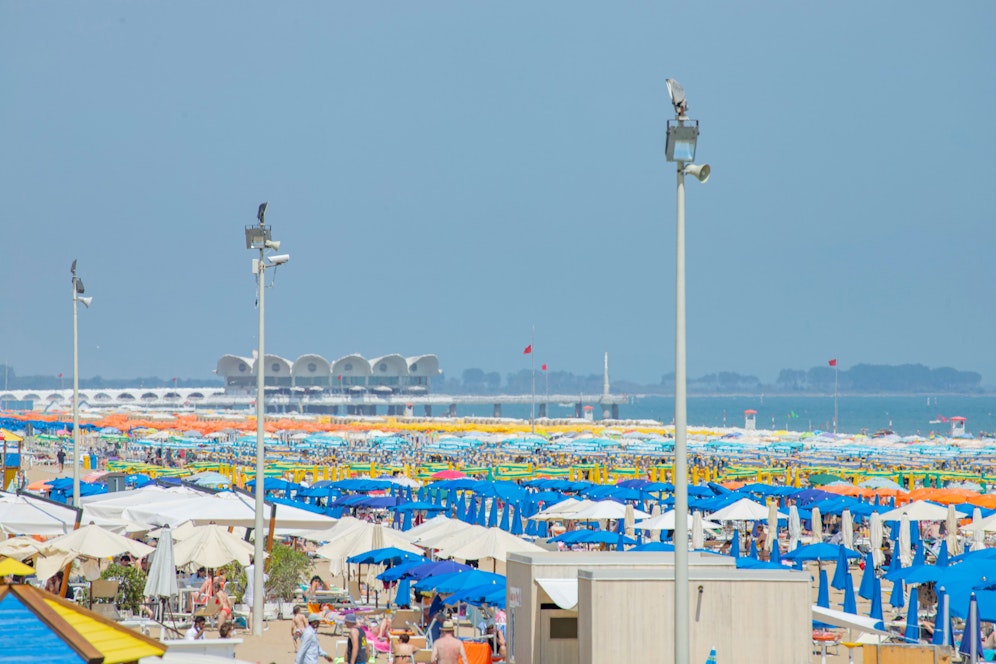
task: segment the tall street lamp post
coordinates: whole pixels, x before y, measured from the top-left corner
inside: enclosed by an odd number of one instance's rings
[[[685,295],[684,177],[686,173],[694,176],[702,182],[707,181],[711,168],[707,165],[693,166],[698,133],[698,122],[687,119],[687,101],[682,87],[674,79],[667,79],[666,83],[676,115],[675,119],[668,121],[667,132],[666,157],[668,161],[677,163],[676,270],[675,392],[674,501],[675,527],[673,537],[675,554],[674,629],[675,664],[688,664],[690,660],[689,647],[688,527],[686,350]]]
[[[258,225],[245,226],[246,249],[259,250],[259,259],[252,259],[252,273],[256,275],[258,295],[258,348],[256,362],[257,380],[256,413],[257,427],[255,484],[255,513],[254,530],[253,591],[251,611],[253,635],[261,636],[263,632],[263,606],[265,597],[264,578],[264,472],[265,450],[264,446],[265,390],[264,321],[265,270],[285,263],[290,259],[288,254],[265,256],[266,249],[279,250],[280,243],[271,239],[271,230],[265,223],[266,201],[258,207]]]
[[[80,497],[79,440],[79,389],[78,366],[78,302],[88,308],[92,301],[92,297],[82,297],[85,290],[83,282],[76,274],[77,260],[73,260],[71,267],[72,283],[73,318],[73,444],[72,448],[73,462],[73,507],[79,507]]]

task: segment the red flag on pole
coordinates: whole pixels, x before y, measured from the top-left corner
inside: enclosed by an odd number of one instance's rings
[[[829,366],[833,367],[837,366],[837,358],[833,358],[828,361]]]
[[[542,364],[541,366],[541,370],[544,371],[548,370],[547,369],[547,364]]]
[[[531,345],[527,345],[523,351],[523,354],[531,354],[532,352],[532,345],[530,344]]]

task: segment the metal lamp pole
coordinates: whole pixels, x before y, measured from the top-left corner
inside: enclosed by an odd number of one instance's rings
[[[690,660],[689,637],[688,532],[687,405],[685,267],[685,196],[684,177],[687,172],[705,183],[711,171],[708,165],[696,166],[691,163],[694,159],[698,133],[698,122],[687,119],[687,103],[682,86],[672,79],[667,79],[667,87],[676,113],[675,124],[668,123],[667,140],[667,161],[677,162],[676,237],[675,393],[674,498],[675,526],[673,536],[675,556],[674,619],[674,664],[688,664]]]
[[[267,263],[265,249],[279,249],[280,243],[271,239],[270,229],[265,223],[266,202],[260,204],[257,217],[259,221],[258,226],[247,226],[245,230],[247,249],[259,249],[259,259],[253,259],[253,272],[257,277],[258,300],[258,331],[256,417],[257,423],[256,444],[254,546],[253,572],[252,631],[256,637],[263,634],[263,608],[265,597],[264,564],[264,515],[265,505],[264,496],[265,428],[265,353],[264,349],[265,317],[265,270],[287,262],[289,255],[272,256]]]
[[[78,303],[82,302],[88,308],[93,298],[80,296],[85,292],[82,280],[77,277],[76,272],[77,261],[74,260],[71,267],[73,296],[73,429],[73,443],[72,447],[73,461],[73,506],[79,508],[80,496],[79,439],[79,399],[78,354]]]

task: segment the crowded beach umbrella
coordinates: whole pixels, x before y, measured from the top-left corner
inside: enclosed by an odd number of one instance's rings
[[[53,553],[64,553],[95,558],[107,558],[127,553],[136,558],[142,558],[153,552],[154,548],[145,544],[115,533],[95,524],[89,524],[62,536],[46,541],[39,551],[47,557]]]
[[[425,549],[440,549],[452,546],[459,546],[465,542],[482,535],[488,530],[481,526],[459,522],[461,526],[453,526],[435,531],[413,543]]]
[[[801,536],[801,523],[797,506],[792,504],[789,508],[788,529],[789,535],[788,550],[792,551],[796,549]]]
[[[143,593],[146,597],[163,598],[170,598],[178,595],[178,586],[172,536],[168,528],[164,528],[158,539],[157,545],[153,553]]]
[[[881,549],[881,543],[883,540],[883,532],[881,516],[877,512],[873,512],[870,517],[869,534],[869,540],[871,544],[871,552],[874,563],[874,567],[881,567],[884,563],[884,554]]]
[[[463,479],[468,477],[467,475],[459,471],[452,469],[446,469],[433,473],[430,477],[435,480]]]
[[[702,549],[704,546],[704,523],[701,511],[699,510],[695,510],[692,515],[691,536],[691,543],[694,550]]]
[[[948,512],[946,518],[946,535],[947,551],[952,555],[959,555],[961,552],[961,540],[958,536],[958,516],[954,504],[948,505]]]
[[[813,544],[801,546],[792,551],[782,555],[782,560],[799,561],[816,561],[839,560],[842,552],[849,558],[857,559],[861,557],[860,553],[856,551],[847,549],[839,545],[834,545],[827,543],[822,542]]]
[[[851,551],[842,545],[838,545],[838,554],[837,561],[833,578],[831,582],[832,587],[839,590],[844,590],[850,576],[847,551]]]
[[[850,614],[857,614],[857,610],[855,593],[853,585],[853,579],[849,573],[845,575],[844,589],[844,597],[842,607],[843,611]]]
[[[877,576],[873,575],[873,589],[870,606],[869,617],[882,621],[884,619],[882,603],[882,594],[881,581]]]
[[[490,558],[496,561],[507,561],[508,554],[512,552],[521,553],[540,552],[544,549],[510,534],[498,528],[488,528],[487,532],[473,538],[459,545],[451,544],[439,551],[439,556],[465,560],[482,560]]]
[[[900,562],[903,567],[909,566],[912,561],[912,554],[911,535],[910,531],[911,525],[909,514],[902,514],[900,520],[898,540],[899,548]]]
[[[6,556],[17,560],[22,561],[38,553],[39,549],[43,544],[32,537],[26,536],[13,537],[0,541],[0,555]]]
[[[819,580],[817,605],[824,608],[830,608],[829,595],[829,587],[828,578],[826,570],[821,567],[819,570]]]
[[[818,507],[813,507],[811,511],[811,523],[812,541],[815,543],[820,543],[823,541],[822,526],[822,516]]]
[[[475,569],[469,569],[450,573],[434,575],[420,580],[414,587],[417,592],[424,592],[434,590],[438,593],[446,594],[455,592],[464,589],[488,584],[505,586],[505,576]]]
[[[15,559],[6,557],[0,558],[0,577],[12,576],[30,576],[35,574],[34,568]]]
[[[175,544],[173,551],[175,566],[182,567],[193,564],[210,568],[221,567],[233,561],[245,566],[249,564],[254,549],[253,545],[228,532],[227,528],[214,524],[195,527],[192,535]]]
[[[881,515],[883,521],[895,521],[900,520],[902,516],[906,515],[911,521],[944,521],[947,517],[947,509],[943,506],[921,500],[906,504],[906,505],[886,512]]]
[[[559,521],[568,518],[573,518],[573,514],[582,509],[594,504],[594,502],[586,499],[582,500],[578,500],[573,498],[569,498],[553,505],[528,518],[533,521]]]
[[[776,500],[771,500],[768,504],[768,515],[767,522],[768,536],[765,541],[764,546],[765,550],[770,553],[778,541],[778,512]]]
[[[711,513],[709,517],[711,521],[762,521],[768,518],[768,508],[748,498],[741,498],[735,502]],[[778,512],[777,516],[781,518],[788,515]]]
[[[910,590],[909,603],[904,636],[905,640],[916,644],[919,640],[919,635],[920,631],[918,613],[919,606],[918,593],[918,588],[914,585]]]
[[[67,534],[74,529],[77,516],[76,510],[70,507],[54,504],[29,495],[0,492],[0,530],[13,535],[29,535],[52,536]]]
[[[893,584],[892,590],[890,594],[889,603],[893,608],[902,608],[905,604],[904,584],[901,580],[897,580]]]
[[[385,528],[379,524],[361,522],[362,526],[351,530],[343,537],[334,539],[316,550],[316,555],[329,560],[329,568],[332,575],[337,576],[342,570],[347,558],[376,549],[387,547],[394,547],[419,555],[421,551],[398,531]]]
[[[392,546],[368,551],[364,553],[349,557],[346,562],[354,564],[370,564],[397,565],[402,563],[421,562],[426,562],[428,559],[418,554]]]
[[[931,641],[932,645],[948,646],[951,642],[952,632],[952,625],[950,607],[950,599],[943,586],[938,588],[938,594],[937,607],[935,619],[935,625]]]
[[[653,531],[664,530],[671,531],[675,529],[675,510],[670,510],[660,515],[639,521],[635,526],[636,529]],[[702,520],[701,513],[697,510],[692,514],[688,516],[688,525],[690,529],[694,530],[695,525],[694,520],[695,514],[699,515],[701,528],[717,529],[722,528],[722,524],[711,521]]]
[[[433,561],[414,566],[405,571],[401,578],[409,578],[418,581],[436,575],[449,574],[461,571],[465,571],[475,569],[467,565],[451,560],[446,560],[442,561]]]
[[[405,537],[415,544],[420,538],[428,536],[440,529],[447,529],[452,528],[463,529],[466,525],[461,521],[450,518],[444,515],[440,515],[427,520],[421,524],[412,528],[405,532]]]
[[[971,593],[963,637],[959,647],[959,652],[964,655],[968,655],[971,664],[975,664],[982,656],[981,629],[977,598],[976,593]]]
[[[858,591],[858,595],[865,599],[871,599],[874,591],[874,580],[876,577],[872,551],[869,551],[866,555],[864,568]]]
[[[388,583],[396,581],[404,577],[408,570],[415,568],[429,561],[425,559],[397,564],[390,567],[376,576],[377,579]]]
[[[626,511],[627,505],[610,500],[603,500],[590,505],[564,518],[572,520],[591,520],[614,519],[624,519],[626,515]],[[633,509],[634,518],[647,519],[650,515],[643,511]]]
[[[850,510],[846,509],[842,512],[841,523],[842,544],[849,549],[853,549],[854,545],[853,522]]]
[[[465,603],[477,606],[485,605],[502,608],[505,606],[506,588],[504,584],[488,584],[458,591],[444,600],[444,604],[451,605]]]

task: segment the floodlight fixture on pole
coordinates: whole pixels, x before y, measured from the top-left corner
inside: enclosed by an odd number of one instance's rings
[[[83,297],[85,290],[83,282],[77,275],[77,260],[74,259],[71,266],[72,284],[73,316],[73,427],[72,435],[73,439],[72,451],[73,459],[73,507],[79,507],[80,495],[79,440],[79,390],[78,347],[78,303],[83,303],[88,309],[92,301],[92,297]]]
[[[688,103],[681,85],[673,79],[667,79],[666,84],[677,117],[667,122],[666,160],[677,163],[676,237],[675,399],[674,468],[673,478],[675,527],[673,537],[675,554],[674,623],[675,664],[690,664],[689,640],[688,517],[686,329],[685,274],[685,202],[684,177],[686,173],[703,182],[708,181],[711,171],[709,165],[693,165],[699,131],[698,121],[686,118]]]
[[[256,419],[256,444],[254,546],[253,573],[253,599],[251,608],[252,634],[260,637],[263,632],[263,608],[265,596],[264,565],[265,538],[264,529],[265,404],[265,354],[264,343],[265,321],[265,270],[287,262],[291,256],[287,254],[266,258],[266,249],[277,250],[281,243],[272,240],[270,227],[265,225],[265,215],[268,203],[259,204],[257,216],[259,224],[245,227],[246,248],[259,250],[259,258],[252,259],[252,269],[257,278],[258,306],[258,347],[255,367],[257,374]]]

